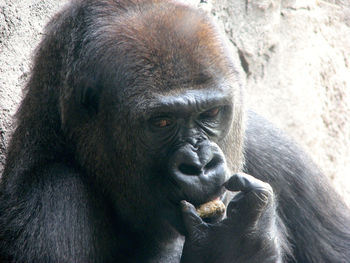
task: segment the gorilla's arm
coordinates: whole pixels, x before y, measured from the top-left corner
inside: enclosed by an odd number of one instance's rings
[[[16,185],[3,190],[0,205],[1,214],[0,219],[0,262],[26,262],[30,263],[39,262],[111,262],[117,257],[109,252],[116,251],[117,247],[110,222],[116,222],[111,216],[105,201],[93,188],[92,184],[85,182],[76,170],[63,164],[50,164],[45,167],[39,168],[32,172],[29,180],[22,180]]]
[[[350,254],[350,212],[337,194],[332,188],[328,180],[312,162],[309,157],[279,130],[275,128],[267,121],[253,112],[248,113],[248,125],[246,133],[245,160],[245,172],[270,184],[275,192],[278,203],[278,213],[289,230],[289,239],[294,250],[293,254],[297,262],[349,262]]]

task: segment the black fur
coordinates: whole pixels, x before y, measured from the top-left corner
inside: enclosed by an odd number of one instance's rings
[[[349,262],[350,250],[349,210],[330,186],[328,180],[295,144],[265,120],[252,112],[248,112],[248,122],[243,150],[243,116],[241,87],[228,49],[213,23],[201,12],[169,1],[93,0],[74,1],[54,17],[47,27],[44,37],[36,52],[33,69],[24,98],[17,114],[17,126],[10,144],[0,188],[0,262],[180,262],[297,262],[338,263]],[[229,204],[226,219],[208,224],[197,216],[191,203],[197,205],[221,196],[225,189],[229,191],[240,191]],[[243,171],[259,179],[242,174],[231,175],[240,171],[243,165],[243,152],[245,161]]]
[[[289,262],[349,262],[350,254],[350,214],[349,210],[332,187],[327,177],[323,175],[306,154],[291,140],[279,130],[273,127],[271,123],[256,114],[250,111],[247,125],[245,155],[246,161],[244,171],[270,184],[273,188],[279,201],[278,212],[282,220],[287,226],[295,260]]]

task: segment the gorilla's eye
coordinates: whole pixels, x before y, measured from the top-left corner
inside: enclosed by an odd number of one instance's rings
[[[153,126],[159,128],[163,128],[171,125],[172,124],[172,120],[168,118],[154,118],[156,119],[151,119],[150,122]]]
[[[213,108],[200,114],[200,117],[203,118],[213,118],[217,116],[221,110],[221,108],[220,107],[217,107]]]

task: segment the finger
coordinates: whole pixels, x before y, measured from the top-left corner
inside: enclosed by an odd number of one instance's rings
[[[181,207],[183,219],[185,227],[189,234],[190,235],[192,235],[199,231],[201,227],[202,228],[206,226],[206,224],[198,215],[194,206],[190,203],[184,200],[182,201],[181,202]]]
[[[262,213],[266,210],[269,204],[272,204],[273,197],[270,192],[263,189],[256,189],[249,192],[240,192],[232,199],[228,205],[227,210],[227,217],[231,217],[231,218],[239,216],[242,217],[242,216],[252,220],[259,218]]]
[[[240,191],[240,193],[236,194],[229,204],[227,208],[227,217],[231,219],[245,222],[248,224],[255,223],[267,209],[269,205],[273,206],[273,191],[270,185],[255,178],[247,174],[239,173],[234,175],[225,183],[225,187],[229,190],[234,191]]]
[[[270,185],[250,175],[243,173],[239,173],[235,174],[224,184],[225,188],[231,191],[239,191],[248,192],[255,189],[263,189],[272,193],[272,189]]]

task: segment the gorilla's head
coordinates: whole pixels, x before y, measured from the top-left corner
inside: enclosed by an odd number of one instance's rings
[[[179,202],[185,200],[198,205],[223,195],[223,184],[232,173],[240,169],[242,161],[242,93],[228,47],[214,24],[203,12],[184,5],[163,1],[150,5],[148,0],[138,4],[117,4],[113,1],[103,1],[80,16],[79,28],[70,28],[72,45],[66,56],[63,92],[60,98],[62,125],[76,159],[89,176],[98,182],[106,195],[112,197],[118,212],[125,221],[131,222],[137,227],[142,227],[152,222],[168,221],[179,230],[181,225]]]

